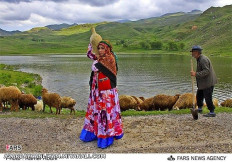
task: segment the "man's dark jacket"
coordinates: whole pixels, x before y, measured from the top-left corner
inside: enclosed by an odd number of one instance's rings
[[[206,55],[201,54],[199,58],[197,60],[197,67],[196,74],[197,86],[199,90],[202,90],[210,87],[215,85],[217,82],[216,74],[215,73],[211,62],[208,57],[204,56]]]

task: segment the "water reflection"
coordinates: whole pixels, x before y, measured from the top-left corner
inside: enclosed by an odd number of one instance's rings
[[[190,62],[191,56],[169,55],[119,55],[119,60],[118,64],[119,68],[118,75],[118,86],[119,94],[125,94],[139,96],[144,96],[145,98],[153,96],[157,94],[167,94],[172,95],[192,92],[191,91]],[[0,56],[0,63],[15,65],[17,65],[21,71],[40,74],[43,79],[42,83],[49,91],[56,92],[63,96],[70,96],[76,100],[77,104],[76,108],[80,110],[85,110],[88,101],[89,91],[89,87],[88,83],[91,70],[91,61],[83,55],[35,55],[33,56]],[[228,98],[232,98],[232,79],[231,75],[232,63],[232,58],[215,58],[210,58],[212,62],[219,81],[215,88],[214,97],[219,99],[220,102]]]

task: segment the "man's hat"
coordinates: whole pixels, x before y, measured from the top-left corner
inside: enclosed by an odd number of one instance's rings
[[[196,51],[200,51],[204,50],[200,47],[202,46],[196,45],[194,46],[193,46],[191,51],[189,52]]]

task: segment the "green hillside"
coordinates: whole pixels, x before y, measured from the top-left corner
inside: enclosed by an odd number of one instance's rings
[[[20,54],[55,53],[85,53],[89,42],[89,38],[91,34],[90,29],[92,27],[96,27],[96,31],[105,39],[109,39],[112,43],[116,52],[121,53],[164,53],[187,54],[192,45],[199,44],[204,48],[204,53],[208,55],[232,56],[232,47],[230,42],[232,39],[232,5],[221,7],[212,7],[201,13],[198,11],[186,13],[181,12],[168,14],[162,16],[123,23],[115,22],[102,22],[94,24],[89,24],[75,25],[70,27],[55,31],[45,27],[34,28],[28,31],[10,36],[0,36],[0,54]]]
[[[230,5],[222,8],[218,8],[212,7],[207,10],[199,17],[194,21],[184,25],[183,28],[187,29],[186,28],[191,25],[194,25],[198,27],[197,29],[192,31],[185,39],[188,44],[202,44],[203,48],[205,48],[207,53],[214,55],[223,55],[232,56],[232,48],[231,44],[232,38],[232,5]]]

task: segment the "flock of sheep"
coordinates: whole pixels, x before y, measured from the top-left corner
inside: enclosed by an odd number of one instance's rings
[[[161,94],[146,99],[143,97],[138,97],[134,96],[124,95],[119,96],[119,99],[121,111],[125,111],[131,109],[133,109],[139,111],[151,111],[158,110],[162,111],[167,110],[177,110],[181,109],[192,108],[193,106],[193,94],[191,93],[186,93],[181,95],[179,94],[173,96]],[[221,106],[226,107],[232,107],[232,99],[228,99],[221,103]],[[217,99],[213,99],[213,102],[215,106],[219,106],[218,101]],[[195,101],[194,106],[196,106],[196,98]]]
[[[31,94],[23,94],[17,87],[13,86],[6,87],[2,86],[0,89],[0,112],[10,104],[11,111],[18,111],[19,108],[26,109],[30,107],[34,112],[34,110],[39,111],[45,111],[45,107],[47,104],[50,108],[50,112],[52,113],[52,107],[56,108],[56,114],[60,114],[61,108],[68,108],[71,110],[69,114],[76,113],[74,108],[76,101],[70,97],[65,97],[67,96],[62,97],[56,93],[49,93],[47,89],[43,88],[42,91],[42,100],[37,101],[37,99]],[[167,110],[176,110],[189,108],[193,108],[193,93],[187,93],[180,95],[178,94],[174,96],[166,95],[162,94],[151,97],[146,99],[143,97],[138,97],[126,95],[120,95],[119,100],[121,111],[125,111],[131,109],[139,111],[151,111],[158,110],[162,111]],[[226,107],[232,107],[232,99],[228,99],[221,103],[221,106]],[[214,105],[218,107],[218,100],[213,98]],[[196,107],[196,100],[195,103]]]
[[[37,101],[37,99],[31,94],[24,94],[15,86],[11,86],[7,87],[3,86],[0,89],[0,111],[4,110],[2,109],[8,107],[8,104],[10,104],[10,110],[13,111],[17,111],[20,109],[18,108],[26,109],[30,107],[31,107],[32,110],[41,111],[41,110],[45,111],[45,107],[47,104],[50,108],[51,114],[52,112],[51,106],[56,108],[56,114],[60,114],[61,109],[64,108],[68,108],[71,110],[70,115],[73,111],[75,115],[75,111],[74,107],[76,103],[76,101],[70,97],[65,97],[67,96],[61,97],[59,94],[55,93],[49,93],[44,87],[42,90],[42,101]]]

